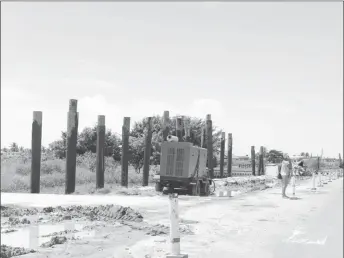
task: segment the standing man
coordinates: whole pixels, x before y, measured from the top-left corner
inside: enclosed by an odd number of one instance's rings
[[[281,164],[280,166],[279,164],[279,169],[281,177],[282,189],[282,198],[289,198],[286,194],[286,189],[290,181],[290,180],[292,173],[292,165],[289,157],[288,154],[284,153],[283,156],[283,160]]]

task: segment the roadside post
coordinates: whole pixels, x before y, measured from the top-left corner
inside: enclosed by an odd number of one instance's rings
[[[326,177],[326,175],[325,171],[322,175],[322,185],[325,186],[323,185],[328,184]]]
[[[316,190],[315,179],[315,171],[313,172],[312,181],[312,186],[311,190],[314,191]]]
[[[321,172],[319,172],[318,177],[318,187],[323,187],[322,180],[322,176]]]
[[[293,196],[295,196],[296,181],[296,176],[295,173],[292,177],[292,186]]]
[[[332,182],[331,173],[330,171],[327,171],[328,177],[328,182]]]
[[[170,233],[171,249],[171,253],[166,256],[166,258],[188,258],[188,254],[181,254],[180,251],[180,239],[179,224],[178,203],[178,194],[174,193],[173,194],[169,194],[169,205],[170,225]]]

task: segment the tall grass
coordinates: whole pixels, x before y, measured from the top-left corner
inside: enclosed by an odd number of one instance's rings
[[[31,158],[27,155],[15,157],[6,157],[5,155],[1,157],[1,192],[30,192]],[[60,193],[64,191],[65,183],[65,171],[66,161],[63,159],[57,159],[51,156],[41,160],[41,167],[40,186],[42,192]],[[76,180],[76,189],[84,189],[81,191],[91,192],[95,192],[96,176],[96,154],[90,153],[78,156],[77,157]],[[116,162],[110,157],[105,157],[105,174],[104,176],[105,186],[110,188],[119,186],[121,179],[121,170],[120,163]],[[142,174],[137,174],[134,169],[130,168],[128,178],[129,184],[134,185],[142,184]]]

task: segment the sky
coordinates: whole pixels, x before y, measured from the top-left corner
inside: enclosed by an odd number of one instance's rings
[[[338,153],[343,153],[343,4],[332,2],[278,2],[237,3],[233,2],[146,3],[102,2],[39,2],[17,3],[3,2],[1,7],[1,147],[7,146],[13,141],[27,148],[31,146],[32,111],[43,111],[43,127],[42,144],[46,146],[60,137],[62,131],[66,130],[69,99],[78,99],[79,131],[96,123],[98,115],[105,115],[107,128],[120,134],[124,116],[131,117],[131,125],[144,117],[163,114],[164,110],[169,110],[171,115],[185,115],[203,118],[211,114],[214,125],[233,136],[233,155],[250,155],[250,146],[265,146],[269,149],[278,149],[291,155],[306,152],[318,155],[323,147],[324,156],[338,157]]]

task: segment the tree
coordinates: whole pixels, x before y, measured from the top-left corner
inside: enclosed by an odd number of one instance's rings
[[[96,153],[97,135],[97,125],[92,127],[85,127],[77,137],[77,154],[81,155],[87,152]],[[118,148],[121,143],[121,141],[112,131],[108,129],[105,134],[105,156],[113,156],[116,161],[120,161],[120,157],[118,157]],[[49,144],[49,149],[53,151],[56,157],[61,158],[65,158],[66,156],[67,136],[66,132],[61,132],[61,139],[53,142],[54,143]]]
[[[61,139],[59,140],[57,140],[49,144],[48,148],[54,153],[54,156],[60,159],[62,159],[66,157],[66,132],[61,131]]]
[[[130,152],[129,164],[132,165],[137,173],[140,173],[140,171],[144,164],[144,154],[145,142],[145,138],[142,136],[138,137],[130,137],[129,140],[129,154]]]
[[[79,154],[83,154],[87,152],[88,152],[96,153],[97,145],[97,125],[92,126],[94,127],[85,127],[79,135],[78,137],[77,152]],[[105,135],[105,156],[113,156],[120,145],[121,143],[121,139],[117,136],[109,129],[107,129]],[[117,159],[116,157],[115,160]]]
[[[142,141],[144,142],[145,137],[147,130],[147,119],[145,118],[140,121],[134,123],[133,128],[130,133],[130,142],[133,154],[131,164],[136,166],[139,170],[141,163],[143,166],[143,158],[142,147],[140,143]],[[152,148],[151,157],[153,164],[160,164],[161,144],[163,137],[162,131],[163,119],[161,116],[152,116]],[[191,142],[195,145],[200,146],[201,142],[202,127],[206,126],[205,125],[205,120],[197,118],[185,117],[183,118],[189,120],[190,131],[191,137]],[[213,144],[214,156],[218,155],[220,151],[221,144],[220,139],[222,131],[213,126]],[[172,117],[169,121],[168,126],[170,129],[169,133],[175,136],[176,132],[176,117]],[[214,160],[214,166],[218,165],[217,164],[216,156]],[[182,129],[182,134],[185,135],[185,128]],[[207,143],[205,140],[205,148],[207,148]],[[134,144],[135,141],[138,141],[138,143]],[[136,151],[135,148],[140,148]]]
[[[305,154],[306,159],[307,158],[309,158],[309,153],[307,151]]]
[[[300,156],[305,156],[305,153],[303,152],[301,152]]]
[[[273,163],[278,163],[282,162],[283,158],[283,152],[281,151],[274,150],[270,150],[267,154],[267,161]]]
[[[19,147],[17,143],[13,142],[12,142],[9,147],[9,150],[12,152],[19,152]]]

